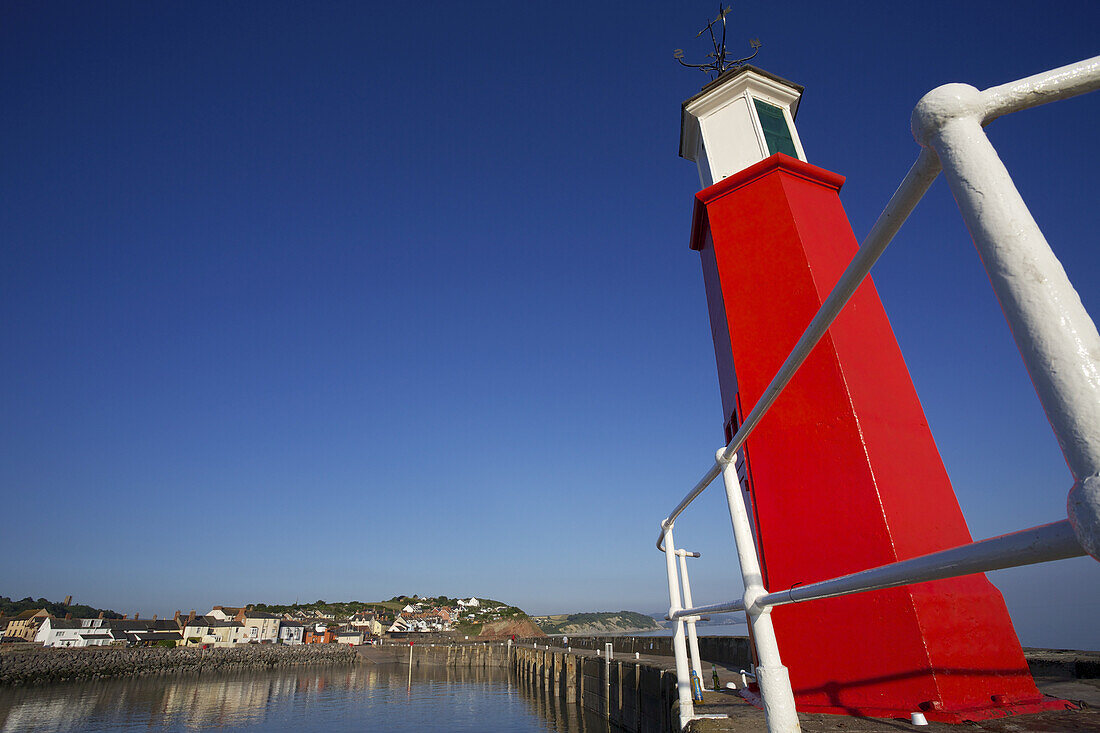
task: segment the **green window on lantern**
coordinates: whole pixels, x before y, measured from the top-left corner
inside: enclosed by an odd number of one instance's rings
[[[795,158],[799,157],[794,144],[793,139],[782,110],[775,106],[754,98],[754,102],[770,154],[783,153]]]

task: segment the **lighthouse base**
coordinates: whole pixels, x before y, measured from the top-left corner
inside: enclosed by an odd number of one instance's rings
[[[752,512],[753,532],[767,590],[773,593],[872,569],[973,542],[874,283],[866,278],[740,450],[745,464],[742,487]],[[896,718],[920,711],[928,720],[959,722],[1065,708],[1065,703],[1044,697],[1036,688],[1001,594],[981,573],[775,607],[770,617],[799,711]],[[773,378],[859,249],[838,195],[844,177],[778,153],[697,193],[691,246],[700,253],[729,439],[749,407],[763,399]]]
[[[798,712],[829,714],[862,717],[901,719],[908,719],[913,712],[922,712],[928,721],[956,724],[1020,715],[1033,714],[1050,711],[1075,710],[1078,706],[1066,700],[1042,696],[1037,699],[998,702],[992,701],[987,705],[968,708],[944,709],[940,704],[933,702],[923,703],[915,710],[904,710],[888,708],[855,708],[831,706],[798,706]]]
[[[937,701],[929,701],[916,706],[914,710],[887,707],[862,706],[856,707],[828,705],[797,704],[797,712],[811,714],[841,715],[850,717],[896,719],[908,719],[912,713],[919,712],[930,722],[957,724],[1021,715],[1029,715],[1055,711],[1080,710],[1079,704],[1041,694],[1037,697],[1013,700],[992,700],[987,705],[947,709]],[[754,707],[762,710],[763,702],[758,685],[752,684],[741,690],[741,696]]]

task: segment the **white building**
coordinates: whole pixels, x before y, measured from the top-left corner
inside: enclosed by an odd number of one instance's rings
[[[128,644],[150,644],[162,641],[169,641],[179,643],[182,639],[177,622],[167,620],[85,619],[59,619],[49,618],[44,621],[34,639],[45,647],[72,647],[103,646],[116,642]]]
[[[41,643],[46,647],[73,647],[102,646],[110,643],[115,640],[105,619],[64,619],[46,618],[41,624],[33,641]]]
[[[214,645],[217,639],[212,630],[213,625],[218,621],[215,618],[206,616],[196,616],[195,618],[184,622],[184,628],[182,632],[183,641],[183,645],[187,646],[208,645]]]
[[[278,634],[278,638],[281,643],[288,645],[298,645],[304,643],[304,634],[305,626],[303,623],[294,621],[281,621]]]
[[[245,643],[249,640],[245,637],[245,630],[242,622],[233,620],[223,621],[218,620],[213,622],[211,626],[211,633],[215,638],[214,647],[223,647],[234,646],[241,643]]]
[[[364,636],[362,631],[353,627],[348,627],[339,630],[337,634],[337,643],[348,644],[354,646],[363,644]]]
[[[210,612],[206,615],[214,618],[219,621],[230,621],[235,619],[244,609],[237,607],[232,607],[214,606]]]
[[[246,642],[269,643],[274,643],[279,639],[280,617],[274,614],[250,611],[246,611],[243,616],[242,622],[244,626],[244,637]]]

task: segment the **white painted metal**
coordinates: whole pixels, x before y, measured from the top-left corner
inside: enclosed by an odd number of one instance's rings
[[[692,667],[695,671],[699,681],[703,679],[696,624],[699,619],[698,615],[684,617],[687,633],[687,638]],[[692,607],[693,603],[686,559],[688,557],[700,558],[700,552],[688,552],[681,549],[676,551],[679,561],[682,588],[685,607]]]
[[[694,500],[700,494],[708,487],[721,472],[721,468],[718,463],[714,463],[677,506],[661,524],[661,531],[656,542],[658,550],[664,551],[663,544],[665,526],[671,526],[675,520]]]
[[[1085,555],[1067,519],[1057,522],[989,539],[832,579],[763,595],[756,600],[756,606],[767,607],[830,598],[903,585],[1063,559]],[[678,614],[727,613],[743,611],[747,608],[743,599],[724,603],[684,607]]]
[[[682,112],[680,155],[697,163],[702,187],[707,187],[770,156],[769,150],[753,99],[758,99],[782,110],[799,159],[807,160],[794,123],[794,117],[801,94],[801,87],[747,66],[739,72],[731,73],[685,103]]]
[[[863,280],[925,192],[934,180],[940,169],[938,160],[933,152],[924,149],[905,177],[846,269],[774,377],[727,446],[731,453],[737,452],[778,397]],[[718,475],[722,470],[716,462],[669,515],[665,523],[674,522],[679,515]],[[661,549],[661,536],[656,546]]]
[[[1018,111],[1097,90],[1100,86],[1100,56],[1088,59],[984,90],[981,94],[985,113],[982,122],[986,124],[1007,113]]]
[[[738,450],[782,391],[864,278],[940,171],[940,160],[933,148],[925,147],[864,240],[855,256],[759,400],[726,448],[732,451]],[[1020,109],[1094,90],[1100,85],[1100,61],[1099,57],[978,93],[964,85],[948,85],[940,90],[960,87],[974,91],[984,102],[970,102],[980,107],[981,120],[989,120],[1014,109]],[[1100,512],[1100,480],[1094,479],[1100,443],[1100,420],[1085,420],[1083,448],[1074,451],[1073,463],[1079,464],[1075,492],[1085,497],[1079,515]],[[1096,367],[1100,354],[1088,345],[1089,337],[1074,343],[1080,350],[1074,363],[1091,362],[1085,367],[1079,394],[1095,396],[1097,388]],[[951,105],[929,94],[914,113],[914,129],[934,128],[937,120],[952,113]],[[717,476],[721,469],[714,463],[661,525],[672,522]],[[1095,326],[1085,312],[1071,307],[1073,328],[1096,334]],[[1054,259],[1072,300],[1080,301]],[[1073,401],[1076,408],[1088,409],[1088,400]],[[1072,423],[1065,432],[1068,440],[1077,434]],[[1100,400],[1091,400],[1092,409],[1100,410]],[[1082,539],[1082,545],[1088,549],[1091,543]],[[997,158],[996,165],[1003,170],[1003,166]],[[1009,178],[1008,184],[1018,198]]]
[[[947,180],[980,255],[1022,357],[1075,481],[1068,499],[1068,516],[1082,545],[1094,557],[1100,560],[1100,335],[1062,267],[1046,241],[982,127],[1000,115],[1100,88],[1100,56],[982,92],[966,84],[947,84],[928,93],[916,106],[911,122],[916,141],[937,153]]]
[[[703,605],[683,609],[678,613],[682,616],[691,615],[732,613],[745,611],[746,607],[742,599],[734,600],[720,603]]]
[[[734,453],[723,447],[717,453],[716,462],[723,466],[723,476],[730,515],[744,588],[743,601],[747,611],[759,662],[755,671],[764,702],[764,710],[769,733],[790,733],[800,731],[793,694],[786,666],[782,665],[769,608],[757,605],[756,600],[766,593],[756,548],[753,542],[749,519],[738,480]]]
[[[1067,519],[1035,528],[1005,535],[836,578],[769,594],[759,599],[757,603],[770,606],[821,599],[982,572],[1081,556],[1085,555]]]
[[[684,620],[678,618],[674,619],[673,648],[676,663],[680,726],[682,730],[692,718],[694,712],[689,667],[684,632]],[[670,603],[669,617],[673,619],[682,606],[676,564],[672,529],[670,525],[664,529],[664,543]]]
[[[774,402],[863,280],[941,170],[940,160],[935,151],[925,147],[864,240],[855,256],[759,400],[727,447],[736,452]],[[986,105],[982,119],[988,121],[1016,108],[1020,109],[1094,90],[1100,85],[1100,60],[1096,58],[981,92]],[[665,521],[672,522],[720,474],[721,468],[714,463]],[[922,112],[922,116],[934,117],[938,114],[930,103]],[[1085,330],[1095,331],[1095,326],[1085,313]],[[1100,420],[1090,423],[1100,432]],[[998,158],[997,165],[1003,167]]]

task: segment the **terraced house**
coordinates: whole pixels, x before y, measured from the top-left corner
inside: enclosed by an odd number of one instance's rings
[[[279,631],[279,642],[288,645],[298,645],[304,643],[305,626],[302,622],[285,620],[280,622]]]
[[[274,643],[278,642],[281,617],[275,614],[252,611],[244,611],[239,615],[244,629],[243,633],[245,642],[266,643]]]
[[[217,639],[213,632],[213,625],[219,621],[211,616],[189,616],[183,623],[182,637],[184,646],[213,646]]]
[[[49,613],[44,609],[34,609],[24,611],[9,620],[2,636],[30,641],[34,640],[39,628],[45,619],[49,617]]]
[[[136,646],[141,645],[148,646],[166,642],[177,645],[182,639],[179,626],[175,620],[152,620],[102,619],[58,619],[50,617],[43,621],[34,639],[46,647],[76,647],[118,645]]]

